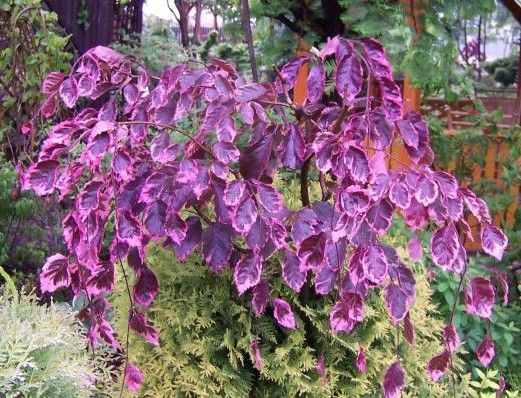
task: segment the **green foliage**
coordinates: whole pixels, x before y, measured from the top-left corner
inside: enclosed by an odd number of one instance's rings
[[[169,21],[151,16],[147,16],[143,22],[144,26],[142,35],[128,36],[120,42],[113,43],[111,47],[122,53],[133,57],[143,64],[151,73],[160,74],[167,67],[186,60],[189,58],[189,54],[178,44],[169,26]]]
[[[489,75],[493,76],[495,81],[502,84],[504,88],[516,82],[517,71],[518,67],[519,55],[512,55],[512,56],[495,60],[491,62],[485,63],[484,68]]]
[[[468,396],[472,398],[498,398],[497,392],[499,388],[499,375],[497,370],[487,370],[485,373],[479,369],[476,369],[477,379],[470,381],[470,387],[468,391]],[[512,398],[521,396],[521,393],[518,391],[510,390],[506,390],[504,395],[508,398]]]
[[[41,6],[40,0],[3,0],[0,12],[0,68],[0,133],[0,140],[3,144],[8,146],[12,156],[18,151],[16,146],[20,144],[15,138],[19,133],[22,124],[26,122],[34,116],[41,102],[40,83],[47,74],[52,71],[66,71],[72,55],[64,50],[68,42],[68,38],[60,31],[56,14],[45,11]]]
[[[161,345],[155,349],[135,335],[130,335],[129,359],[141,366],[145,373],[145,382],[141,397],[183,396],[262,397],[285,397],[311,394],[315,397],[344,396],[368,397],[378,395],[384,370],[394,358],[396,343],[408,373],[407,393],[403,396],[442,397],[448,392],[448,378],[436,384],[429,381],[423,368],[417,363],[424,363],[441,348],[439,332],[442,327],[441,321],[436,319],[436,310],[429,300],[430,292],[425,273],[417,268],[417,302],[412,311],[412,319],[416,329],[416,344],[410,347],[389,322],[383,299],[379,293],[370,294],[364,321],[353,333],[347,335],[331,333],[328,313],[333,305],[329,298],[312,297],[306,306],[300,305],[296,295],[288,291],[278,279],[271,288],[272,295],[287,298],[297,310],[297,331],[289,332],[276,326],[269,309],[266,315],[256,319],[251,310],[248,297],[238,297],[230,280],[231,276],[228,270],[216,276],[203,265],[199,256],[195,255],[184,262],[176,260],[172,252],[155,245],[148,250],[149,265],[161,280],[161,290],[148,312],[161,334]],[[126,289],[121,280],[112,299],[116,314],[125,314],[129,304]],[[361,344],[368,353],[368,369],[366,374],[360,374],[354,366],[355,354]],[[250,343],[257,338],[264,358],[261,372],[254,368]],[[324,384],[315,369],[318,356],[323,351],[325,355],[328,383]],[[116,328],[122,336],[126,334],[126,317],[116,319]],[[279,258],[264,264],[270,274],[279,270]]]
[[[102,396],[110,391],[112,374],[110,369],[105,362],[106,358],[92,356],[87,350],[85,337],[75,319],[75,313],[59,305],[42,306],[38,305],[36,296],[32,295],[8,293],[3,287],[0,291],[0,324],[2,328],[0,335],[0,396],[8,398],[22,397],[61,398]]]

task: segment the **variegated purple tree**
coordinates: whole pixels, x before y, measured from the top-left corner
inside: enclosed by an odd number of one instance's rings
[[[395,249],[379,242],[395,216],[401,216],[412,231],[433,228],[430,250],[434,262],[443,269],[461,276],[460,290],[464,285],[467,311],[489,319],[496,297],[489,278],[466,278],[467,256],[462,239],[477,239],[466,220],[470,213],[479,221],[483,251],[500,260],[508,243],[504,234],[492,224],[487,204],[467,188],[460,188],[454,176],[431,168],[433,158],[427,125],[416,111],[403,112],[401,94],[382,46],[373,39],[348,40],[337,37],[330,40],[321,51],[289,61],[279,72],[274,84],[247,83],[228,62],[215,59],[204,65],[197,62],[172,66],[156,79],[138,64],[109,49],[97,46],[79,58],[69,75],[51,73],[42,84],[46,99],[39,113],[51,119],[60,103],[73,110],[74,117],[54,125],[42,144],[37,160],[21,176],[23,187],[43,196],[58,193],[60,198],[73,197],[74,204],[63,221],[64,237],[69,253],[52,255],[42,268],[41,292],[52,292],[63,286],[87,296],[88,304],[81,314],[89,321],[88,338],[94,347],[100,339],[117,348],[121,347],[106,316],[109,305],[104,295],[114,288],[116,268],[122,272],[130,296],[129,327],[153,345],[159,344],[159,334],[144,313],[160,289],[158,280],[146,263],[146,246],[150,240],[159,240],[182,260],[199,249],[209,269],[216,273],[231,266],[238,295],[250,295],[254,313],[260,317],[269,306],[280,327],[291,329],[300,327],[288,302],[270,294],[270,277],[262,271],[267,260],[279,257],[282,280],[295,292],[314,289],[317,294],[339,297],[330,314],[330,326],[335,332],[350,333],[364,318],[365,299],[372,290],[382,290],[392,324],[403,327],[406,339],[415,338],[409,312],[415,300],[414,272],[401,261]],[[300,170],[302,208],[294,213],[286,208],[272,178],[280,169]],[[446,349],[429,362],[426,369],[435,381],[449,369],[460,339],[450,319],[443,333]],[[385,397],[397,397],[407,380],[399,358],[387,370],[382,384]],[[306,105],[294,105],[289,94],[295,84],[298,71],[306,61],[310,66]],[[392,170],[387,167],[388,149],[394,139],[401,139],[412,163]],[[139,368],[127,361],[125,372],[127,386],[135,392],[144,378]],[[494,344],[488,336],[477,351],[484,366],[494,357]],[[309,203],[308,184],[320,184],[323,200]],[[408,245],[413,261],[424,251],[416,234]],[[361,347],[355,363],[359,370],[365,371],[367,352]],[[129,287],[123,260],[134,270],[136,283]],[[257,367],[263,362],[256,341],[252,342]],[[370,94],[374,82],[379,88],[379,94]],[[323,355],[317,368],[324,373]],[[319,178],[310,183],[310,171]],[[108,248],[102,244],[108,238],[112,239]]]

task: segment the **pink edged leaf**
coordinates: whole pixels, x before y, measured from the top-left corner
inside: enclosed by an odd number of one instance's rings
[[[253,354],[254,363],[254,367],[258,370],[262,370],[262,365],[263,363],[262,358],[262,354],[259,346],[257,342],[257,340],[253,340],[250,345],[250,348]]]
[[[249,253],[240,259],[235,266],[234,273],[234,282],[239,294],[241,295],[248,289],[257,285],[260,281],[262,268],[261,257],[254,253]]]
[[[47,95],[55,93],[59,88],[65,77],[65,74],[61,72],[52,72],[47,75],[43,81],[41,90],[43,94],[47,94]]]
[[[40,285],[42,293],[49,292],[53,292],[59,288],[68,286],[70,283],[70,275],[68,258],[60,254],[56,254],[47,258],[40,274]]]
[[[173,242],[174,248],[179,259],[184,260],[197,248],[201,241],[202,233],[202,228],[200,219],[196,216],[191,216],[186,219],[187,231],[184,239],[179,242]]]
[[[449,352],[454,353],[458,348],[461,343],[461,341],[457,331],[453,324],[448,324],[444,329],[443,334],[444,342],[446,347]]]
[[[244,178],[253,178],[258,179],[263,175],[266,170],[268,160],[272,150],[273,139],[273,135],[264,133],[261,138],[254,142],[243,148],[239,162],[239,169]]]
[[[484,367],[488,367],[493,360],[496,354],[495,349],[495,345],[491,337],[487,334],[484,339],[479,345],[476,350],[476,354],[480,362]]]
[[[274,314],[275,318],[280,325],[284,327],[292,330],[296,329],[296,324],[294,316],[290,306],[286,301],[281,299],[275,298],[272,302]]]
[[[395,284],[391,284],[385,288],[385,297],[386,307],[394,325],[398,324],[398,322],[404,319],[408,311],[408,297],[405,291],[399,286]]]
[[[431,205],[435,201],[438,196],[438,185],[430,178],[424,175],[419,178],[416,188],[415,193],[415,197],[419,202],[425,206]]]
[[[94,273],[90,277],[87,283],[87,290],[90,294],[97,295],[104,292],[108,292],[112,291],[114,287],[115,277],[115,271],[114,264],[108,261],[102,261],[98,266]]]
[[[135,216],[130,213],[132,212],[126,210],[117,214],[117,236],[121,241],[126,243],[130,246],[140,246],[143,234],[142,228],[139,222]]]
[[[439,381],[441,378],[447,371],[449,367],[450,359],[450,352],[446,350],[441,353],[435,356],[430,359],[427,365],[427,372],[430,378],[435,382]]]
[[[352,331],[358,323],[364,319],[364,302],[362,296],[357,293],[345,293],[342,300],[336,303],[330,314],[330,327],[336,332],[341,332],[348,333]]]
[[[410,259],[415,262],[420,260],[422,256],[423,252],[423,250],[420,239],[417,235],[413,235],[413,236],[409,241],[407,246]]]
[[[266,93],[266,89],[263,85],[256,83],[248,83],[236,88],[234,95],[236,101],[241,103],[243,102],[247,102],[255,100],[259,98]]]
[[[400,393],[405,384],[405,373],[400,363],[395,361],[386,371],[382,385],[382,389],[384,398],[398,398],[400,395]]]
[[[350,56],[343,57],[337,66],[334,77],[335,85],[339,95],[344,99],[345,103],[350,104],[362,88],[362,69],[358,58],[355,53]]]
[[[41,106],[39,110],[42,115],[46,118],[50,118],[56,113],[57,109],[56,96],[51,96],[45,100]]]
[[[370,202],[370,198],[366,190],[360,188],[356,186],[350,186],[340,192],[338,199],[339,204],[342,210],[349,216],[353,216],[359,213],[362,213],[368,209]]]
[[[130,310],[129,323],[129,327],[137,333],[141,335],[146,341],[156,346],[160,345],[159,344],[159,334],[157,330],[150,323],[147,318],[145,314],[137,311],[137,310],[133,308]]]
[[[234,216],[232,220],[233,226],[236,231],[242,233],[247,233],[255,222],[258,216],[255,201],[250,197],[249,197],[240,202],[235,211]]]
[[[246,183],[242,180],[236,180],[229,183],[228,185],[224,190],[223,199],[225,204],[229,206],[234,207],[238,205],[242,199],[246,188]]]
[[[491,319],[493,306],[495,301],[495,294],[493,286],[488,279],[481,277],[473,277],[470,282],[470,286],[465,289],[465,301],[466,311],[470,314],[475,314],[484,318]]]
[[[324,265],[316,274],[314,281],[315,290],[317,294],[326,295],[330,293],[334,286],[337,277],[339,273],[339,270],[332,269],[329,265]]]
[[[240,155],[240,153],[236,146],[232,143],[228,142],[216,142],[212,148],[214,153],[218,160],[227,165],[238,160]]]
[[[144,376],[142,371],[135,365],[131,363],[126,363],[124,374],[124,381],[125,385],[128,389],[130,391],[134,393],[138,393],[142,386],[144,380]]]
[[[366,246],[362,259],[362,264],[365,276],[370,281],[375,284],[379,284],[383,281],[387,274],[388,265],[386,257],[381,247],[377,245]]]
[[[414,328],[413,324],[411,320],[410,314],[408,311],[404,319],[404,322],[403,327],[404,325],[403,333],[405,338],[408,342],[409,344],[413,345],[415,340],[415,335]]]
[[[272,186],[264,183],[256,182],[255,185],[256,187],[260,205],[265,208],[268,212],[276,213],[280,212],[283,208],[283,201],[282,197],[278,191]]]
[[[345,154],[344,162],[347,167],[352,178],[357,181],[362,182],[366,182],[369,176],[370,171],[369,166],[369,162],[366,153],[361,149],[355,146],[350,145]]]
[[[304,284],[306,280],[306,272],[302,272],[300,269],[300,261],[296,254],[292,251],[288,250],[282,264],[282,274],[284,282],[294,291],[298,293]]]
[[[78,90],[76,81],[74,77],[69,77],[62,82],[59,90],[59,94],[64,104],[69,108],[74,107],[78,98]]]
[[[144,266],[139,273],[138,279],[135,285],[134,284],[133,294],[135,301],[140,305],[145,308],[149,307],[149,306],[155,298],[159,290],[159,283],[156,276],[148,267]]]
[[[366,220],[370,227],[379,235],[381,235],[387,231],[390,227],[393,214],[393,207],[390,201],[386,199],[380,201],[373,204],[369,209],[366,216]]]
[[[434,180],[437,182],[443,195],[449,198],[457,198],[458,183],[455,177],[448,173],[443,171],[436,171],[433,175]]]
[[[304,138],[301,131],[299,127],[294,124],[289,124],[288,131],[285,136],[282,145],[282,164],[291,169],[300,169],[302,166],[304,158],[306,151],[306,146]]]
[[[202,238],[202,251],[205,261],[213,272],[218,272],[228,265],[232,250],[232,242],[231,240],[234,234],[232,229],[227,225],[220,223],[212,223],[203,231]]]
[[[325,84],[325,74],[324,69],[321,63],[317,63],[311,67],[307,80],[307,99],[310,104],[315,104],[321,99],[324,92]]]
[[[259,317],[264,313],[266,307],[270,300],[269,287],[268,283],[264,280],[261,280],[252,290],[252,307],[256,316]]]
[[[298,246],[298,257],[300,260],[300,269],[304,272],[311,269],[319,269],[323,263],[325,254],[326,236],[325,232],[320,232],[320,233],[312,235],[304,239]]]
[[[410,187],[403,181],[397,181],[391,185],[389,192],[389,200],[397,206],[402,209],[406,209],[410,206],[412,197]]]
[[[403,119],[396,122],[401,137],[405,144],[415,149],[418,149],[418,143],[419,139],[417,131],[414,128],[409,120]]]
[[[39,196],[50,194],[54,191],[58,178],[60,163],[55,160],[44,160],[32,164],[28,169],[25,175],[25,184],[24,189],[31,189]]]
[[[439,229],[432,235],[431,242],[431,252],[434,262],[443,269],[450,270],[452,265],[456,259],[460,250],[461,245],[455,227],[451,224]]]
[[[301,56],[293,59],[286,63],[282,68],[280,72],[282,77],[284,85],[287,91],[291,90],[294,86],[296,82],[297,76],[299,71],[302,66],[309,58],[308,56]],[[280,80],[277,80],[277,84],[280,84]]]
[[[361,373],[365,373],[366,371],[366,358],[364,350],[362,347],[360,347],[357,353],[356,360],[356,366],[359,372]]]
[[[495,258],[500,262],[508,243],[508,240],[505,234],[498,228],[494,226],[489,224],[485,224],[482,228],[481,233],[481,240],[483,249],[486,253]]]

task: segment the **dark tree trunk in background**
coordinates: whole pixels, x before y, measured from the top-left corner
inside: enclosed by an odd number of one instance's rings
[[[184,48],[190,48],[189,33],[189,13],[193,5],[192,3],[185,0],[174,0],[174,3],[178,12],[179,17],[170,5],[170,2],[167,0],[168,7],[176,19],[179,25],[181,39],[181,43]]]
[[[124,5],[115,0],[90,0],[83,3],[81,0],[44,0],[44,3],[49,9],[57,14],[59,23],[67,33],[71,35],[71,42],[81,55],[88,49],[98,45],[107,45],[112,42],[122,40],[122,35],[137,34],[141,33],[142,27],[142,16],[143,0],[129,0]],[[81,12],[86,13],[88,25],[78,24],[78,14]]]
[[[252,33],[250,21],[250,16],[249,5],[248,0],[241,0],[241,12],[243,25],[246,39],[248,47],[249,57],[252,73],[253,81],[258,83],[258,74],[255,56],[254,51]]]
[[[199,44],[200,42],[201,25],[202,7],[202,0],[197,0],[195,5],[196,9],[195,22],[194,28],[193,39],[194,44]]]

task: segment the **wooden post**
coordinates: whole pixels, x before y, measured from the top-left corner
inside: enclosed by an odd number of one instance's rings
[[[307,79],[309,72],[309,63],[307,62],[303,64],[298,73],[296,83],[294,87],[293,100],[296,105],[304,105],[307,97]],[[297,57],[298,56],[308,55],[310,47],[304,40],[300,39],[298,45],[296,53]]]

